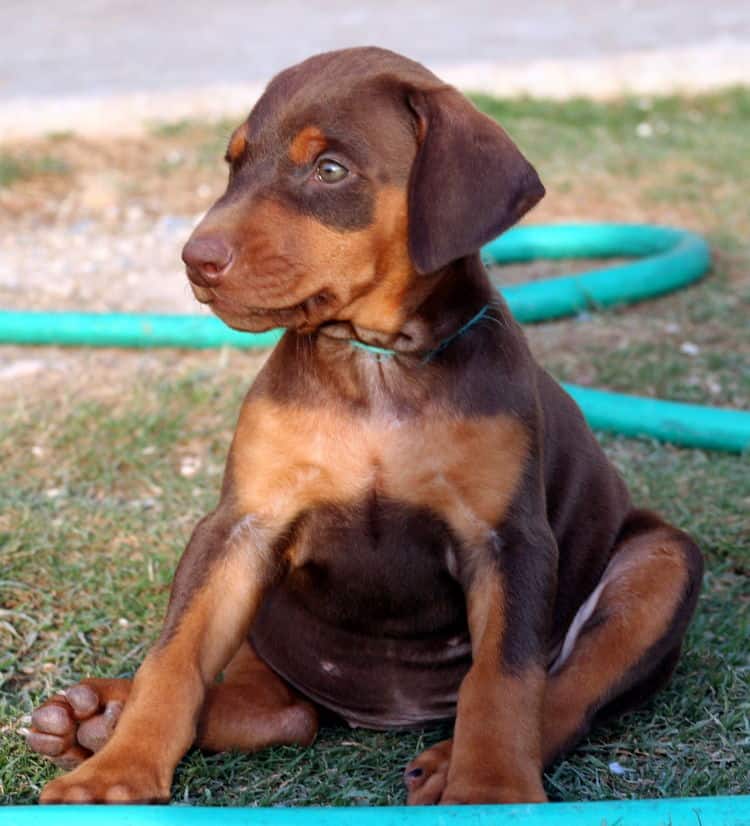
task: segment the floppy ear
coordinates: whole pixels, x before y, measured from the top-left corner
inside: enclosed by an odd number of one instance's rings
[[[483,245],[516,222],[541,199],[545,191],[534,169],[499,125],[476,109],[465,97],[451,86],[429,91],[411,91],[408,102],[417,116],[419,147],[411,172],[408,197],[409,251],[414,267],[422,274],[434,272],[452,261],[477,251]]]

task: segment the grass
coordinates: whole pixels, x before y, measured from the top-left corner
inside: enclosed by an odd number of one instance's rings
[[[3,465],[1,480],[5,498],[0,551],[5,562],[3,575],[5,654],[0,666],[4,680],[0,714],[8,727],[0,762],[0,781],[5,802],[32,802],[52,769],[26,752],[20,740],[11,734],[16,717],[45,695],[85,674],[120,675],[133,672],[156,633],[165,604],[172,569],[194,521],[215,502],[222,463],[241,388],[196,374],[163,386],[150,385],[121,403],[37,407],[34,429],[20,411],[8,425],[0,445],[11,461]],[[547,776],[551,795],[567,799],[740,792],[748,772],[747,636],[750,628],[745,514],[750,493],[746,462],[740,457],[715,455],[611,438],[607,448],[630,482],[638,499],[649,501],[699,537],[710,560],[701,607],[675,682],[651,706],[602,730]],[[191,755],[178,772],[174,799],[223,804],[377,804],[401,802],[400,769],[424,745],[445,735],[445,728],[425,732],[390,734],[329,730],[310,751],[278,748],[252,757]],[[185,455],[197,457],[200,470],[191,478],[178,472]],[[616,760],[628,769],[622,777],[611,774],[606,765]]]
[[[22,400],[6,402],[0,420],[0,621],[0,802],[31,803],[55,770],[26,750],[17,732],[20,717],[45,696],[88,674],[114,676],[132,674],[158,631],[174,566],[195,521],[214,504],[238,406],[258,362],[244,353],[176,360],[158,356],[148,370],[99,392],[111,379],[58,390],[55,399],[32,388]],[[670,98],[613,103],[477,100],[482,107],[500,119],[538,165],[550,195],[541,219],[642,220],[684,224],[708,235],[715,253],[713,276],[689,290],[641,305],[528,329],[533,348],[558,377],[587,384],[702,403],[750,409],[750,216],[746,208],[746,183],[750,178],[750,91],[739,89],[693,99]],[[750,473],[748,458],[610,437],[603,439],[608,454],[624,474],[638,502],[649,503],[696,537],[706,553],[707,569],[698,614],[689,632],[684,656],[670,686],[643,709],[601,728],[546,775],[546,788],[554,799],[566,800],[745,793],[750,772],[750,694],[748,690],[750,619]],[[174,800],[219,805],[377,805],[403,802],[400,771],[418,751],[449,733],[445,727],[398,734],[326,729],[312,749],[276,748],[254,756],[190,754],[178,769]],[[184,123],[154,128],[154,172],[165,145],[179,151],[207,182],[222,176],[220,157],[205,163],[227,134],[227,125]],[[165,172],[149,193],[166,212],[181,198],[181,178]],[[617,760],[626,772],[614,775],[608,765]],[[62,159],[76,137],[59,144]],[[25,181],[17,178],[13,189],[23,196]]]
[[[67,163],[60,158],[50,155],[44,155],[40,157],[30,157],[8,152],[0,152],[0,188],[8,187],[18,182],[41,176],[54,175],[65,175],[70,171]]]

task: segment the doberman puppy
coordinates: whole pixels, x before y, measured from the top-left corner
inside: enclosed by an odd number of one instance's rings
[[[236,330],[259,331],[282,326],[287,330],[244,400],[229,456],[218,508],[199,523],[177,568],[163,632],[132,680],[87,679],[36,709],[28,739],[31,747],[73,771],[47,784],[42,802],[167,801],[174,768],[192,743],[211,750],[255,750],[275,744],[311,744],[322,708],[357,726],[392,729],[456,716],[453,739],[428,749],[406,769],[409,804],[545,801],[541,769],[575,744],[598,716],[629,707],[664,685],[676,663],[702,578],[702,556],[691,538],[650,512],[634,508],[624,484],[599,447],[573,401],[533,360],[521,330],[488,279],[477,250],[515,222],[545,194],[536,173],[502,129],[422,66],[387,50],[359,48],[318,55],[279,74],[229,141],[229,187],[195,230],[182,253],[195,297]]]

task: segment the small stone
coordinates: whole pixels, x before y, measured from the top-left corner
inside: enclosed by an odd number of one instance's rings
[[[144,210],[140,206],[136,205],[131,205],[126,208],[125,215],[127,221],[131,223],[136,223],[142,220],[144,216]]]
[[[171,215],[164,215],[157,221],[155,229],[162,234],[173,234],[189,232],[192,225],[190,220],[183,217]]]
[[[157,507],[158,503],[156,499],[152,497],[146,497],[146,498],[134,500],[130,503],[132,507],[145,510],[149,510]]]
[[[195,475],[201,466],[201,460],[196,456],[186,456],[181,459],[180,466],[180,474],[184,477],[191,477]]]
[[[636,129],[636,133],[638,137],[644,138],[648,138],[654,135],[654,130],[651,124],[647,122],[642,122],[637,125]]]
[[[680,347],[680,351],[685,354],[691,356],[695,356],[699,354],[700,348],[695,344],[689,341],[687,341],[682,343]]]
[[[103,175],[89,174],[82,177],[79,199],[80,206],[84,209],[95,212],[116,206],[121,196],[119,182],[116,177]]]
[[[4,367],[0,368],[0,381],[6,381],[13,380],[35,374],[43,370],[45,365],[43,361],[36,359],[19,359]]]

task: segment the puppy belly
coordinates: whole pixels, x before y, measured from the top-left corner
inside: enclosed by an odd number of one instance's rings
[[[351,725],[377,729],[403,728],[454,717],[459,686],[471,663],[471,648],[467,629],[458,626],[415,638],[369,635],[328,625],[312,615],[287,594],[279,589],[265,601],[251,633],[251,640],[260,657],[284,679],[309,699],[339,715]]]

